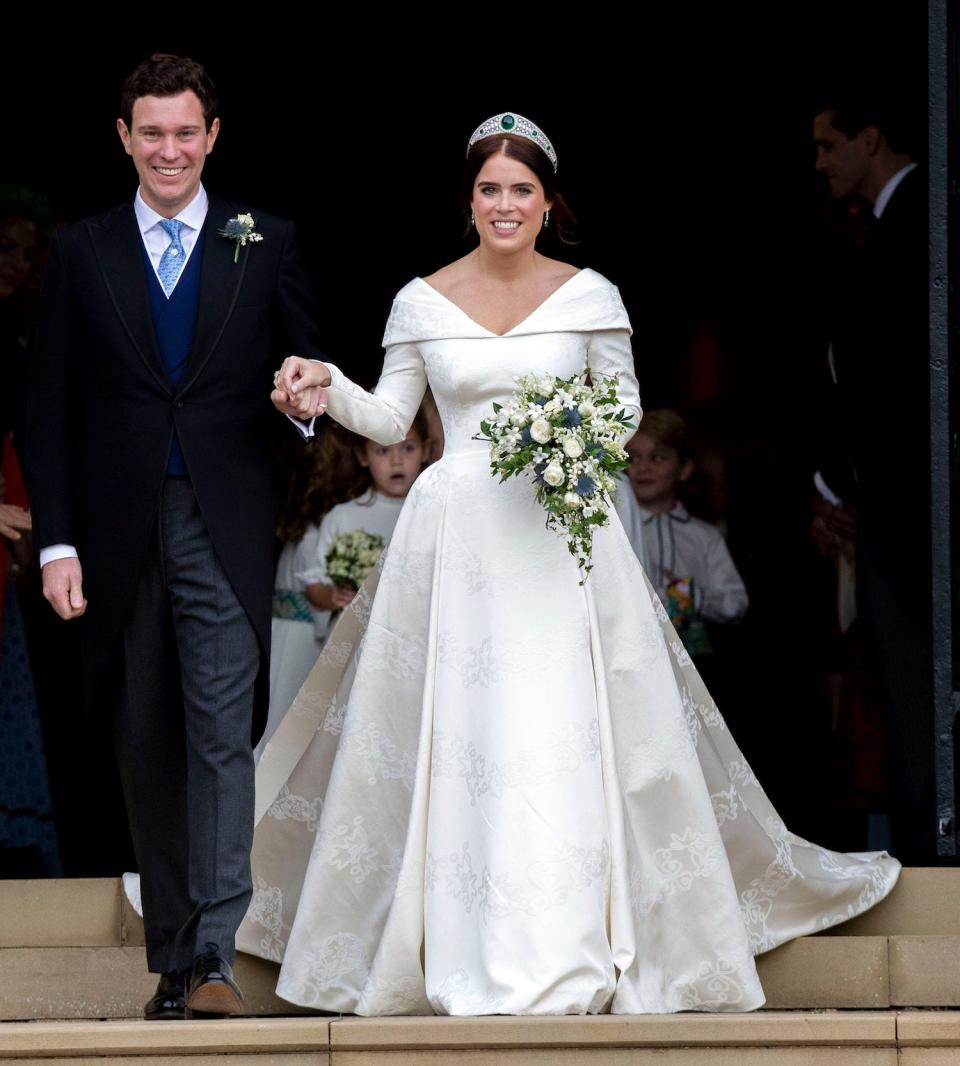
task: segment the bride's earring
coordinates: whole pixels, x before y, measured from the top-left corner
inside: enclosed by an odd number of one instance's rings
[[[471,207],[470,224],[473,227],[475,227],[475,214],[473,209]]]
[[[545,213],[543,223],[543,228],[548,228],[550,219],[550,212],[548,209]]]

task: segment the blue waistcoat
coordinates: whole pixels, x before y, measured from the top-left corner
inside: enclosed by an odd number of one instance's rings
[[[183,270],[169,299],[162,288],[145,247],[143,251],[153,322],[158,346],[168,378],[174,387],[178,385],[192,348],[199,306],[201,269],[206,226],[201,229],[186,266]],[[175,432],[166,472],[170,476],[187,476],[187,468],[178,438]]]

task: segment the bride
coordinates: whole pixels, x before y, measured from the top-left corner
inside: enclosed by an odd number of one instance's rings
[[[442,417],[446,452],[413,485],[383,563],[345,614],[258,766],[253,901],[237,940],[241,949],[281,963],[278,995],[308,1007],[370,1015],[433,1012],[452,1015],[751,1010],[764,1002],[753,958],[785,941],[840,923],[880,901],[896,883],[900,865],[886,854],[841,855],[800,839],[785,828],[741,754],[652,591],[617,518],[594,536],[593,570],[584,586],[563,540],[547,528],[529,480],[491,478],[487,444],[473,439],[493,402],[509,398],[517,374],[619,374],[618,400],[636,422],[640,414],[628,319],[616,288],[598,273],[544,257],[534,246],[548,224],[564,234],[573,220],[556,186],[556,154],[541,129],[509,112],[484,122],[470,138],[463,191],[479,241],[472,253],[399,291],[387,325],[383,373],[374,393],[363,391],[333,365],[289,357],[278,376],[275,403],[316,406],[320,388],[331,418],[385,445],[403,438],[429,383]]]

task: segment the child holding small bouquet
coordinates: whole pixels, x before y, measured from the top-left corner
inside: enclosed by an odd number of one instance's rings
[[[255,753],[258,758],[316,662],[326,640],[335,614],[348,605],[389,540],[408,491],[424,465],[429,446],[426,421],[421,411],[404,441],[387,448],[336,427],[328,427],[319,441],[303,503],[323,515],[319,522],[300,522],[297,539],[288,536],[278,564],[275,590],[268,721]]]
[[[425,421],[421,412],[403,441],[386,447],[364,438],[353,438],[354,482],[363,488],[356,497],[332,508],[320,524],[312,564],[299,575],[304,584],[307,601],[326,618],[318,620],[318,626],[325,624],[325,634],[334,613],[348,606],[392,534],[405,498],[424,465],[429,446]]]
[[[686,422],[678,413],[668,410],[646,411],[637,432],[626,446],[631,461],[620,493],[631,491],[640,507],[648,575],[689,653],[695,657],[712,652],[705,622],[728,624],[740,621],[749,606],[747,591],[718,528],[689,514],[680,499],[681,486],[692,475],[693,467]],[[622,500],[617,510],[626,508]]]

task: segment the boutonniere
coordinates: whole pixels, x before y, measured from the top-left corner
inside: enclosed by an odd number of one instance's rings
[[[228,220],[224,228],[219,231],[221,235],[235,242],[234,263],[238,261],[240,248],[246,245],[248,241],[255,243],[263,240],[262,235],[255,231],[255,221],[251,214],[247,213],[238,215]]]

